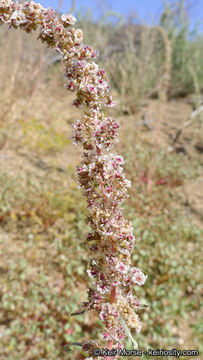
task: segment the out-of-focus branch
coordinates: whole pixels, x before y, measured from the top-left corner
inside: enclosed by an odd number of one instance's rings
[[[70,10],[68,11],[72,14],[75,10],[76,6],[76,0],[72,0],[72,4]]]
[[[57,9],[58,14],[59,13],[63,4],[63,0],[59,0],[59,1]]]
[[[178,129],[176,133],[174,135],[172,139],[173,141],[172,145],[173,147],[178,140],[183,130],[191,125],[195,117],[196,118],[203,110],[203,106],[202,104],[199,108],[191,113],[188,120],[186,121],[182,127]]]

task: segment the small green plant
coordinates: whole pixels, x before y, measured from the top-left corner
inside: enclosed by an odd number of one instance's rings
[[[51,125],[49,128],[43,124],[38,122],[37,120],[33,118],[28,121],[21,120],[20,122],[22,126],[23,132],[23,141],[25,146],[28,146],[38,150],[40,153],[47,152],[58,152],[62,151],[65,146],[71,141],[67,139],[65,134],[55,130]],[[60,121],[59,119],[55,119],[55,124],[59,125]]]

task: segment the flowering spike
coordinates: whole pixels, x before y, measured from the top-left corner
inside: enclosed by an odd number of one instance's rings
[[[110,94],[110,87],[107,81],[105,70],[101,69],[94,61],[98,54],[90,46],[82,44],[83,38],[82,30],[73,28],[76,19],[71,15],[57,16],[52,8],[45,8],[33,1],[22,2],[22,3],[10,0],[0,0],[0,24],[5,24],[16,29],[21,28],[29,33],[33,30],[39,30],[38,38],[49,47],[54,48],[62,57],[65,67],[65,76],[67,80],[66,88],[77,93],[73,105],[84,109],[84,115],[74,125],[73,141],[76,145],[80,144],[83,148],[83,158],[77,169],[79,183],[82,190],[87,199],[88,207],[87,221],[92,230],[87,237],[87,242],[90,242],[90,261],[88,271],[92,284],[88,292],[88,302],[85,309],[96,311],[105,325],[105,329],[102,340],[108,344],[111,349],[114,344],[118,349],[122,347],[125,337],[129,336],[135,347],[136,346],[129,329],[134,327],[138,333],[142,327],[138,316],[135,312],[142,305],[133,293],[135,285],[143,285],[147,277],[138,269],[131,266],[131,255],[134,244],[133,228],[131,223],[124,218],[121,204],[127,197],[127,189],[131,183],[126,179],[122,166],[124,162],[122,156],[109,151],[118,140],[118,133],[119,125],[117,121],[105,115],[105,108],[114,106],[115,104]],[[83,350],[89,351],[91,357],[95,345],[89,341],[82,345]]]

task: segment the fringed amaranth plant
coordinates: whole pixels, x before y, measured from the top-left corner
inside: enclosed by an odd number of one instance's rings
[[[140,302],[133,291],[135,285],[143,285],[147,277],[137,268],[131,266],[131,255],[134,244],[133,228],[130,222],[124,218],[121,204],[127,196],[127,189],[131,184],[126,178],[122,168],[123,158],[117,154],[110,151],[112,147],[118,140],[118,133],[119,125],[115,119],[105,116],[105,108],[114,106],[114,102],[110,94],[110,87],[107,81],[106,72],[98,67],[94,60],[97,54],[92,48],[82,43],[83,39],[82,30],[73,28],[76,19],[71,15],[57,16],[52,8],[44,9],[41,5],[31,1],[21,3],[10,0],[0,0],[0,24],[6,24],[15,29],[20,28],[28,32],[39,29],[39,39],[50,47],[54,48],[62,57],[65,67],[65,75],[67,79],[66,89],[76,92],[76,98],[73,103],[77,107],[84,109],[84,114],[74,125],[73,142],[83,146],[83,159],[77,169],[79,183],[88,202],[88,212],[87,221],[91,228],[91,232],[87,236],[87,241],[90,245],[90,259],[88,273],[92,280],[92,284],[88,291],[88,301],[83,304],[83,310],[95,310],[105,325],[105,330],[103,334],[103,346],[107,341],[107,348],[112,349],[118,349],[123,347],[123,340],[129,336],[135,348],[137,345],[130,332],[130,328],[134,328],[139,332],[141,328],[141,323],[136,312],[141,306]],[[93,351],[97,344],[89,341],[79,345],[91,355],[89,359],[93,359]],[[118,353],[113,357],[103,356],[107,359],[118,358]]]

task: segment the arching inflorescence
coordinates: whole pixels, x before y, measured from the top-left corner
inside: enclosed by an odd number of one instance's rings
[[[103,343],[107,342],[107,347],[116,349],[123,347],[123,341],[126,336],[130,337],[136,347],[136,342],[131,338],[130,329],[133,328],[140,332],[141,324],[136,311],[141,305],[133,290],[136,285],[141,285],[145,283],[146,277],[138,268],[131,266],[131,255],[135,241],[131,223],[124,218],[121,205],[127,196],[127,189],[131,184],[126,178],[122,168],[123,158],[117,154],[110,151],[112,147],[118,140],[118,133],[119,125],[116,120],[105,115],[106,108],[114,106],[114,102],[110,94],[110,87],[107,81],[105,70],[99,68],[94,60],[98,54],[90,47],[83,44],[83,35],[82,30],[73,28],[76,19],[71,15],[57,16],[52,8],[45,9],[41,5],[31,1],[21,3],[10,0],[0,0],[0,24],[6,24],[15,29],[20,28],[29,33],[33,30],[39,30],[38,38],[61,55],[65,66],[65,74],[67,81],[66,88],[77,93],[73,105],[83,108],[83,115],[74,125],[73,143],[83,146],[83,157],[80,165],[77,169],[79,183],[88,202],[88,210],[87,221],[91,228],[91,232],[87,236],[87,241],[90,246],[90,256],[89,267],[87,271],[91,279],[91,286],[88,291],[88,301],[83,304],[84,310],[95,310],[105,325],[105,330],[102,335]],[[91,353],[94,347],[91,342],[83,343],[83,348]]]

